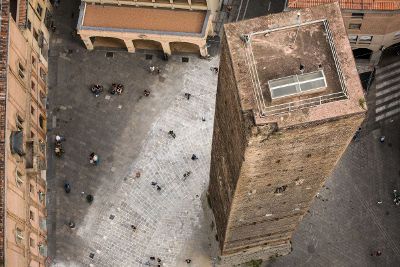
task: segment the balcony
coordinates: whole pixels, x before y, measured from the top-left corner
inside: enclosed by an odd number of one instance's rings
[[[39,142],[35,140],[28,140],[26,143],[25,159],[27,172],[29,173],[34,172],[39,172],[46,169],[46,163],[45,159],[46,145],[44,142]]]

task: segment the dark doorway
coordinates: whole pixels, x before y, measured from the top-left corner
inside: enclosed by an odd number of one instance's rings
[[[370,59],[373,52],[372,50],[365,48],[356,48],[358,49],[354,49],[353,52],[354,57],[356,60],[363,59],[369,60]]]

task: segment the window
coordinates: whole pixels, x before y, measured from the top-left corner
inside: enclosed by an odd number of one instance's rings
[[[30,242],[30,247],[34,247],[35,246],[35,242],[33,238],[30,238],[29,244]]]
[[[351,44],[355,44],[357,42],[358,36],[356,35],[349,35],[349,41]]]
[[[323,70],[318,71],[299,75],[294,75],[282,78],[271,80],[268,81],[268,85],[271,93],[271,98],[274,99],[302,93],[309,91],[325,88],[327,85],[325,77]]]
[[[23,231],[19,228],[17,227],[15,231],[16,239],[16,241],[17,243],[21,243],[22,242],[24,238]]]
[[[41,78],[45,83],[46,81],[46,77],[47,75],[45,71],[41,66],[40,68],[40,73],[39,73]]]
[[[18,171],[16,171],[16,185],[19,187],[23,185],[23,180],[22,176],[24,176]]]
[[[22,131],[23,130],[23,126],[24,120],[18,113],[16,116],[16,123],[17,129],[18,131]]]
[[[374,37],[370,36],[359,36],[358,43],[361,44],[370,44],[372,42],[372,38]]]
[[[38,192],[38,197],[40,202],[44,202],[45,198],[45,193],[41,191]]]
[[[34,221],[35,220],[34,216],[35,218],[34,213],[34,212],[30,210],[30,220]]]
[[[29,19],[27,19],[26,24],[26,28],[31,31],[32,27],[31,22]]]
[[[40,19],[42,16],[43,9],[39,3],[37,3],[37,7],[36,10],[39,16]]]
[[[36,85],[34,81],[31,81],[31,88],[34,92],[36,88]]]
[[[20,63],[18,63],[18,73],[21,79],[24,79],[25,77],[25,70],[24,66]]]
[[[35,115],[35,109],[32,105],[31,107],[31,114],[34,115]]]
[[[400,32],[396,32],[394,36],[395,41],[396,40],[400,39]]]
[[[30,193],[33,193],[34,191],[34,185],[30,184],[29,189]]]
[[[38,32],[34,29],[33,30],[33,37],[34,37],[37,42],[39,38]]]
[[[351,29],[360,30],[361,28],[361,24],[356,24],[350,23],[349,25],[349,29]]]
[[[45,127],[45,120],[43,116],[44,115],[40,115],[39,118],[39,125],[41,129],[44,129]]]
[[[36,66],[36,59],[33,55],[31,60],[32,62],[32,64],[35,68]]]
[[[34,138],[35,136],[35,135],[31,130],[30,134],[30,138]]]
[[[18,5],[18,0],[11,0],[10,3],[10,11],[11,15],[15,22],[17,22]]]
[[[43,106],[46,106],[46,100],[47,102],[46,96],[41,90],[39,91],[40,101]]]
[[[353,19],[363,19],[364,15],[364,13],[352,13],[351,16]]]

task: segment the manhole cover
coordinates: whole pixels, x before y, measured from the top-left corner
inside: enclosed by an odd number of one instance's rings
[[[153,56],[154,55],[148,54],[146,54],[145,57],[146,60],[152,60]]]
[[[189,62],[189,58],[187,57],[182,57],[182,62],[186,62],[185,63]]]
[[[94,253],[90,253],[89,256],[92,260],[93,259],[95,255]]]
[[[109,218],[110,219],[112,220],[116,217],[114,215],[110,215]]]
[[[106,57],[109,58],[113,58],[114,54],[113,52],[106,52]]]

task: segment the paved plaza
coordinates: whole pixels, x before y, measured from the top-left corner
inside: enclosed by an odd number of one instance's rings
[[[144,53],[131,54],[116,51],[112,57],[106,57],[106,51],[87,52],[71,33],[76,22],[78,1],[62,1],[56,13],[56,30],[51,40],[49,86],[49,114],[48,205],[49,259],[52,266],[157,266],[156,261],[150,261],[151,256],[161,259],[162,266],[213,266],[216,242],[205,194],[208,184],[212,133],[217,77],[209,68],[218,66],[218,56],[209,61],[190,56],[187,63],[182,62],[182,56],[175,55],[167,62],[162,60],[154,52],[152,60],[146,60]],[[287,256],[271,260],[266,266],[398,266],[400,262],[400,210],[392,202],[392,192],[396,187],[400,190],[400,130],[398,117],[394,116],[376,122],[376,95],[373,87],[368,94],[369,113],[358,140],[352,142],[296,231],[293,240],[293,252]],[[113,81],[126,85],[122,96],[111,96],[105,93],[96,98],[89,92],[89,86],[95,82],[109,87]],[[65,156],[61,159],[55,158],[52,152],[54,135],[59,133],[65,136]],[[90,166],[88,157],[92,151],[100,155],[100,166]],[[151,64],[160,67],[161,75],[150,74],[147,69]],[[71,194],[63,192],[64,181],[71,182]],[[382,250],[381,257],[369,256],[373,250]],[[91,205],[84,199],[88,193],[95,197]],[[76,229],[70,229],[67,224],[72,219],[76,224]],[[149,97],[142,96],[145,89],[152,91]],[[383,134],[386,138],[383,144],[378,140]],[[183,261],[188,257],[192,260],[190,265]],[[191,160],[192,154],[197,154],[198,160]],[[174,130],[176,139],[167,133]],[[190,99],[185,98],[185,93],[191,93]],[[155,181],[161,190],[151,185]],[[184,178],[184,173],[189,171],[190,175]]]

